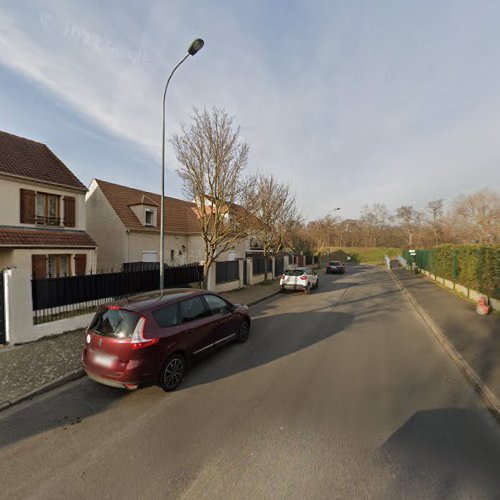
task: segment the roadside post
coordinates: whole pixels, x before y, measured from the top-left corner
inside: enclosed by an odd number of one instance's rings
[[[416,263],[416,251],[415,249],[411,249],[410,248],[409,253],[411,257],[411,267],[412,269],[417,275],[418,271]]]

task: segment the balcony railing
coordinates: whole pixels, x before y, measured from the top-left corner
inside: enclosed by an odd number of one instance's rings
[[[61,225],[61,218],[59,217],[45,216],[41,216],[37,215],[35,221],[36,219],[36,224],[42,225],[59,226]]]

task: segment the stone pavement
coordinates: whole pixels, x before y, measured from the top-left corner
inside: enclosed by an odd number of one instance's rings
[[[85,333],[83,329],[29,343],[0,349],[0,410],[79,377],[83,375],[81,364],[81,353],[84,345]],[[221,294],[234,303],[252,305],[279,292],[278,281],[274,280],[268,285],[259,284],[234,291]]]
[[[401,268],[392,270],[400,282],[417,303],[438,327],[452,346],[477,374],[491,392],[500,402],[500,315],[491,312],[488,316],[478,316],[475,311],[475,304],[459,297],[427,279],[422,275],[417,275]]]

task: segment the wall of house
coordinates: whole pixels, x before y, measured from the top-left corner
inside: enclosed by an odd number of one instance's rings
[[[12,256],[13,250],[11,249],[4,248],[0,248],[0,271],[5,268],[12,267],[10,263],[12,262]]]
[[[202,262],[205,258],[205,247],[203,239],[201,235],[189,235],[187,242],[188,254],[186,262]],[[246,257],[246,248],[249,243],[245,240],[237,243],[232,250],[232,252],[223,252],[217,260],[222,261],[232,260]]]
[[[97,268],[98,272],[107,272],[120,270],[123,262],[127,262],[127,256],[128,238],[125,227],[116,213],[96,183],[93,181],[87,194],[85,203],[86,219],[86,231],[96,242],[98,246],[97,263]]]
[[[167,234],[165,237],[164,247],[165,251],[165,264],[172,266],[176,266],[196,262],[198,259],[192,259],[189,247],[189,237],[184,235],[173,235]],[[128,262],[143,261],[143,251],[153,251],[157,253],[155,261],[159,262],[159,257],[160,237],[159,233],[143,233],[134,231],[129,234],[128,257]],[[171,260],[171,253],[172,249],[175,257]]]
[[[34,182],[12,180],[6,177],[1,177],[0,188],[0,225],[9,226],[17,226],[26,228],[43,226],[32,224],[21,224],[20,219],[20,211],[21,189],[28,189],[61,196],[71,196],[75,198],[75,227],[67,228],[72,230],[76,229],[81,230],[85,230],[86,217],[85,202],[85,194],[79,191],[75,191],[68,189],[53,187]],[[64,207],[61,201],[60,218],[64,219]],[[52,228],[55,226],[48,226]]]
[[[87,256],[86,261],[86,274],[95,273],[96,271],[97,253],[95,250],[81,249],[68,249],[26,248],[19,249],[13,249],[10,253],[10,258],[7,265],[2,265],[0,256],[0,269],[7,267],[11,268],[28,270],[31,276],[32,270],[32,255],[71,255],[71,274],[75,275],[75,262],[74,258],[76,254],[84,254]]]

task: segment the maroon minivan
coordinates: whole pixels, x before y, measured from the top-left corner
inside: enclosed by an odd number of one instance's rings
[[[88,376],[99,383],[133,390],[143,383],[158,382],[165,391],[173,391],[181,382],[186,370],[195,359],[214,351],[219,346],[231,341],[244,342],[249,338],[250,319],[247,307],[229,302],[217,294],[201,290],[185,289],[171,289],[121,300],[102,307],[97,311],[88,328],[82,357],[83,367]]]

